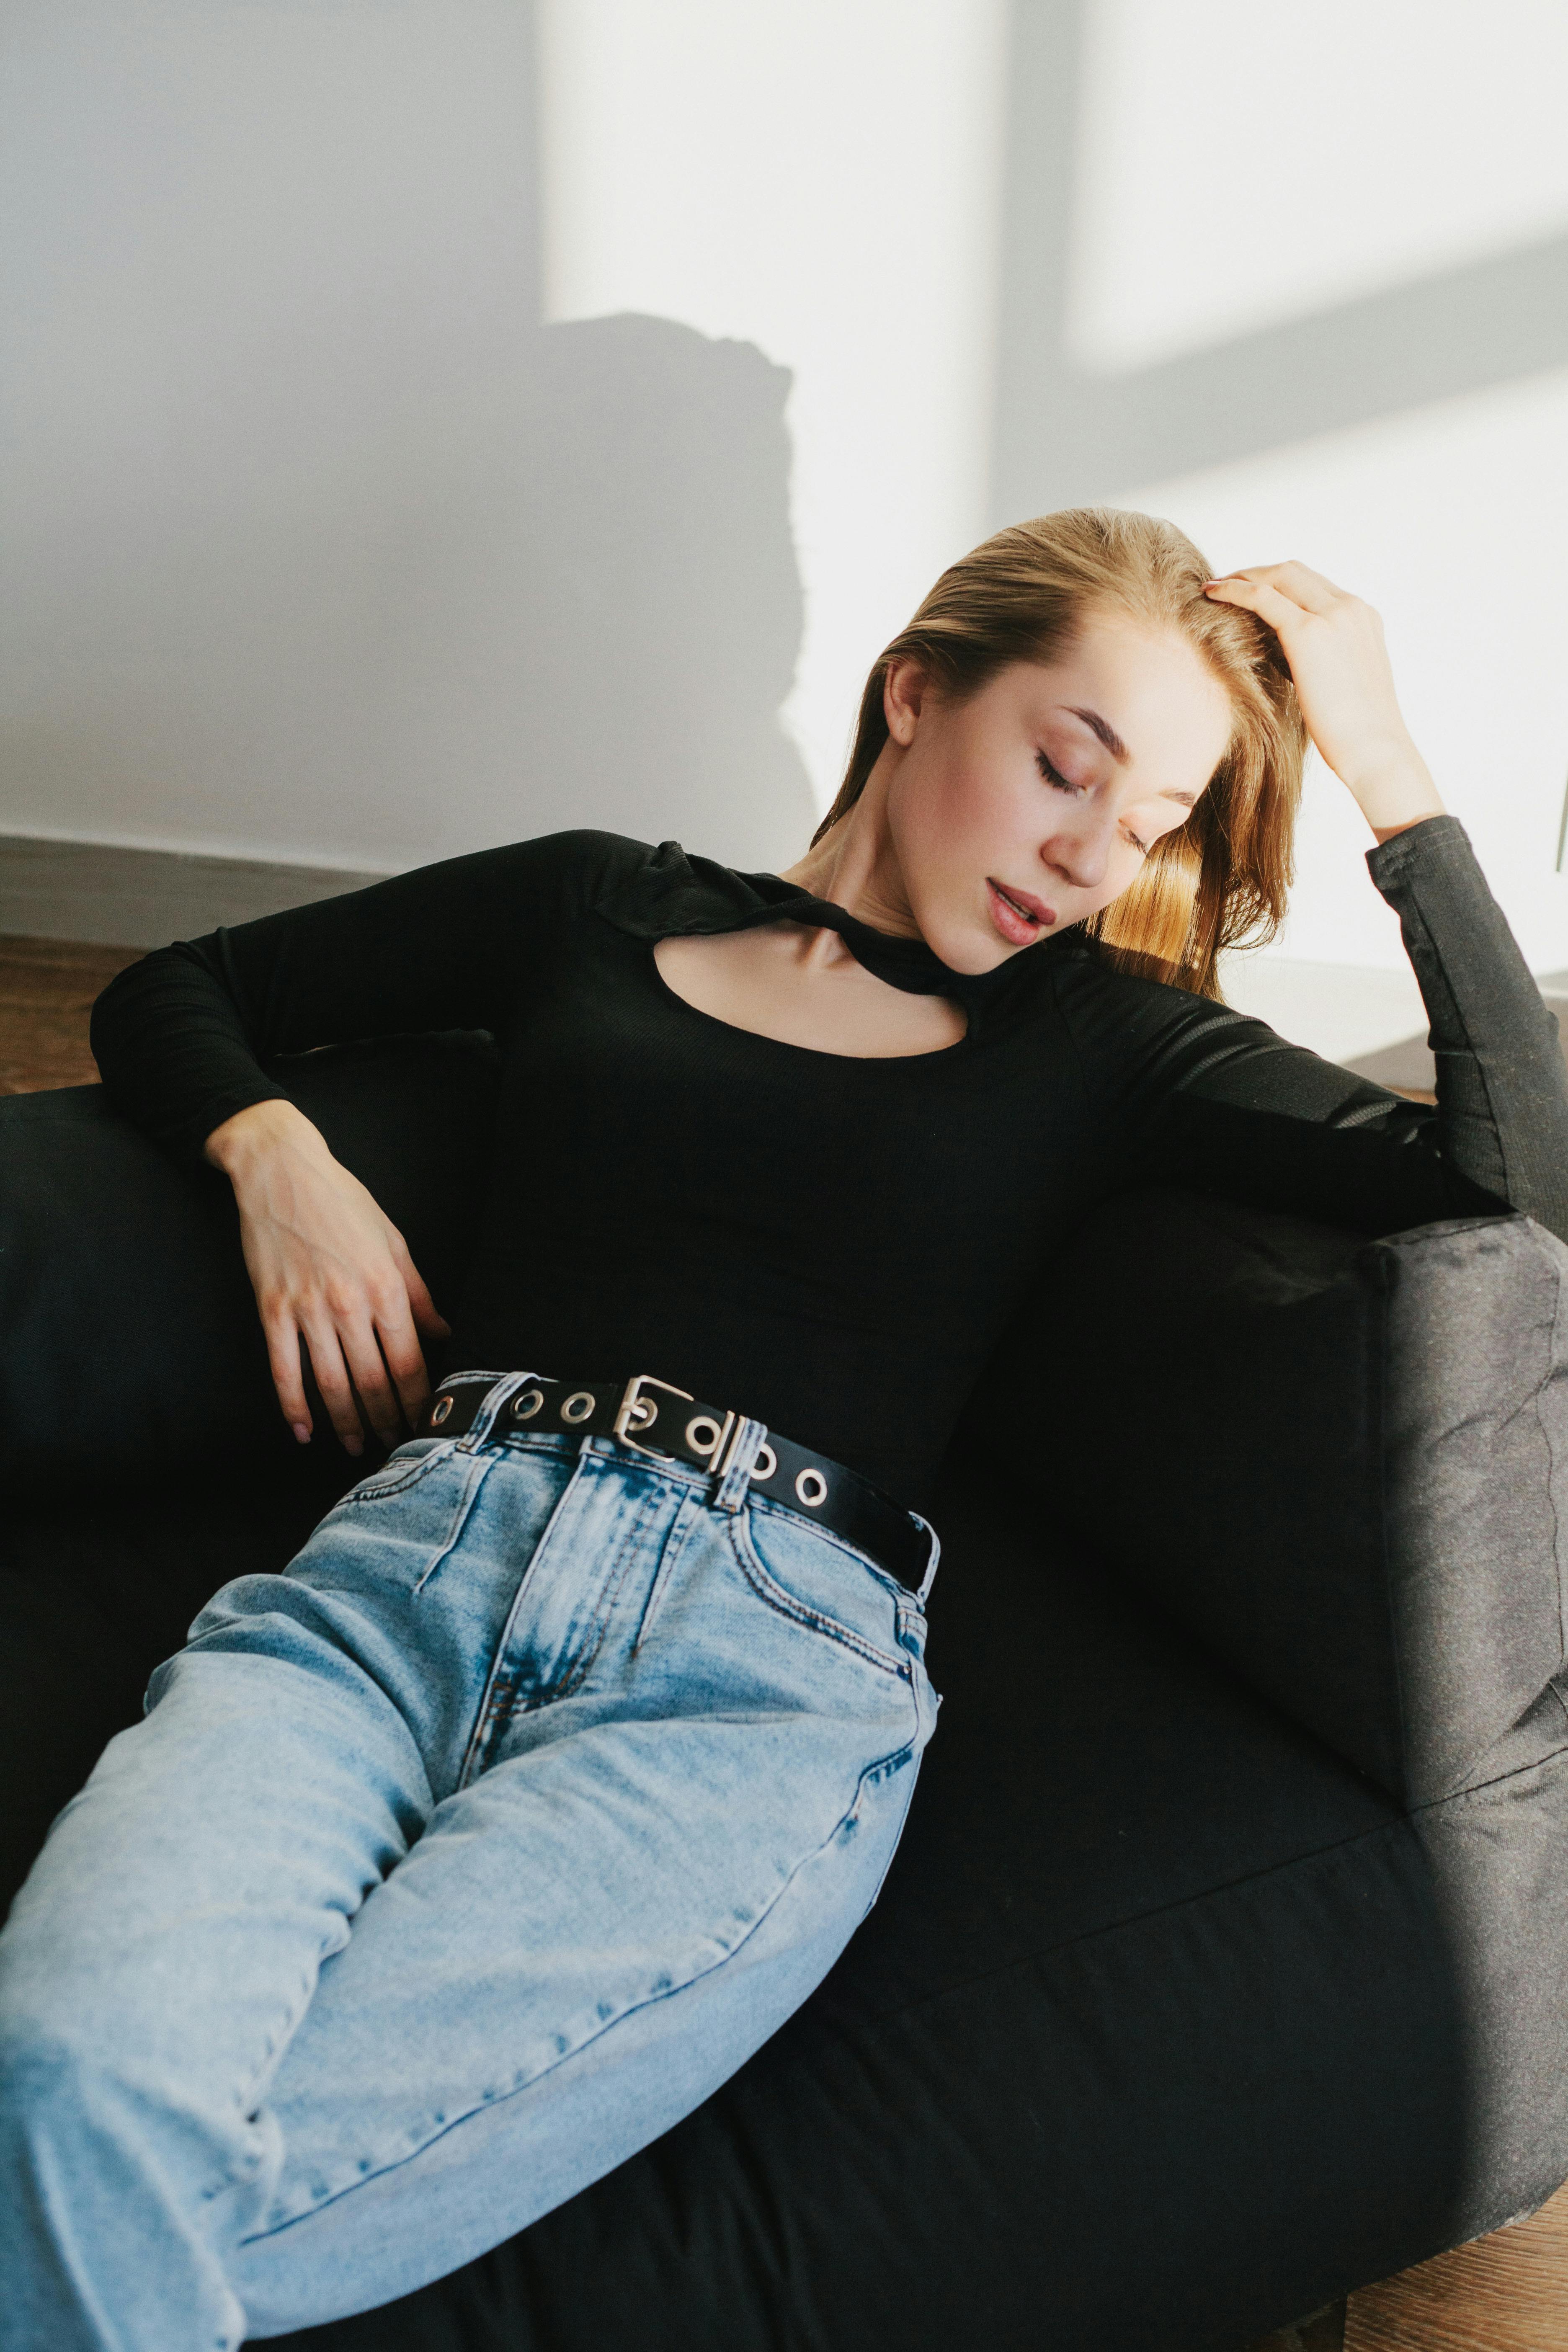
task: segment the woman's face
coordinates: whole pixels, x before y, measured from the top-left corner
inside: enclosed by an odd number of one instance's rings
[[[1112,615],[1089,615],[1076,642],[1048,664],[1015,663],[963,703],[942,699],[913,663],[896,665],[888,680],[888,712],[894,761],[887,795],[887,825],[908,908],[921,935],[950,968],[972,973],[993,968],[1024,947],[1094,914],[1131,885],[1157,837],[1183,823],[1226,751],[1233,721],[1226,691],[1185,639]]]

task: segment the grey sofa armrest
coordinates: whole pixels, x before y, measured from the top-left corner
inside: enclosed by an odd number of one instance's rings
[[[1053,1269],[1048,1287],[974,1398],[966,1436],[1028,1473],[1034,1489],[1249,1682],[1408,1805],[1460,1788],[1563,1671],[1568,1544],[1568,1248],[1523,1216],[1448,1221],[1373,1242],[1189,1195],[1150,1192],[1099,1209]]]

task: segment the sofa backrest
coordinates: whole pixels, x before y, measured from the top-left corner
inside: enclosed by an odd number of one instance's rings
[[[0,1479],[12,1496],[151,1481],[192,1463],[288,1458],[298,1451],[282,1424],[239,1242],[228,1181],[204,1165],[177,1163],[115,1113],[100,1086],[0,1097]],[[497,1072],[494,1048],[483,1036],[462,1033],[377,1041],[301,1055],[278,1066],[282,1083],[399,1225],[437,1301],[455,1297],[466,1267],[470,1232],[448,1205],[483,1164],[493,1119]]]
[[[973,1402],[963,1442],[1026,1486],[1032,1507],[1077,1524],[1108,1573],[1127,1573],[1261,1691],[1405,1802],[1457,1787],[1563,1669],[1568,1559],[1568,1249],[1522,1217],[1457,1221],[1373,1242],[1189,1195],[1163,1192],[1107,1203],[1054,1265],[1043,1307],[1030,1305]],[[212,1170],[171,1161],[89,1087],[0,1099],[0,1476],[13,1496],[149,1484],[189,1465],[301,1463],[276,1405],[226,1182]],[[456,1296],[466,1269],[470,1227],[449,1209],[484,1163],[493,1123],[497,1055],[483,1036],[446,1034],[335,1048],[279,1066],[289,1092],[399,1224],[438,1302]]]

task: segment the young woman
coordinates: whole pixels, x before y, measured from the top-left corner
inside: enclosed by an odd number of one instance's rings
[[[300,1354],[350,1453],[371,1429],[395,1452],[332,1511],[287,1572],[226,1585],[56,1826],[0,1939],[0,2148],[6,2352],[210,2352],[388,2301],[500,2241],[670,2126],[739,2065],[816,1986],[878,1895],[936,1717],[921,1650],[937,1544],[918,1507],[964,1397],[1005,1323],[1026,1308],[1051,1351],[1050,1265],[1087,1205],[1114,1185],[1179,1180],[1384,1231],[1456,1213],[1525,1211],[1568,1235],[1568,1089],[1552,1022],[1399,715],[1375,614],[1298,563],[1215,580],[1169,525],[1086,510],[1006,530],[950,570],[871,673],[845,788],[809,852],[781,878],[589,833],[470,856],[146,958],[100,1001],[94,1044],[115,1097],[154,1135],[230,1175],[282,1410],[302,1441],[312,1428]],[[1217,1001],[1216,954],[1279,917],[1307,733],[1368,817],[1373,879],[1400,913],[1437,1046],[1438,1106],[1410,1106],[1289,1045]],[[263,1057],[371,1034],[457,1025],[494,1031],[505,1075],[489,1189],[449,1204],[474,1230],[473,1274],[447,1329],[395,1229],[267,1072]],[[422,1342],[460,1365],[430,1394]]]

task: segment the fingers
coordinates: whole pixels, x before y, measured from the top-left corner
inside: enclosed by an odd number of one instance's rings
[[[446,1338],[450,1336],[450,1327],[436,1307],[428,1289],[413,1261],[402,1236],[394,1230],[392,1237],[394,1257],[403,1280],[415,1325],[427,1337]]]
[[[386,1390],[387,1411],[395,1422],[400,1412],[411,1430],[429,1402],[430,1385],[416,1331],[410,1293],[400,1282],[375,1306],[374,1337],[391,1387]],[[374,1424],[389,1444],[398,1442],[396,1436],[388,1436],[379,1418]],[[361,1383],[361,1392],[369,1410],[372,1402]],[[447,1328],[438,1317],[434,1318],[440,1333]]]
[[[299,1331],[292,1314],[283,1308],[264,1317],[263,1321],[271,1373],[283,1414],[298,1442],[308,1443],[313,1427],[304,1389]]]
[[[429,1386],[405,1289],[396,1277],[372,1292],[364,1308],[339,1320],[336,1335],[360,1410],[388,1450],[400,1444],[428,1399]]]
[[[1326,618],[1338,606],[1358,601],[1320,573],[1295,560],[1275,564],[1243,567],[1216,583],[1206,583],[1208,589],[1234,587],[1237,582],[1268,588],[1282,595],[1300,610]],[[1226,601],[1245,602],[1238,594]]]
[[[1305,608],[1260,578],[1248,573],[1230,575],[1206,583],[1205,592],[1212,601],[1224,601],[1254,612],[1282,637],[1307,616]]]
[[[363,1451],[363,1429],[349,1369],[338,1331],[324,1317],[311,1316],[301,1322],[301,1330],[319,1391],[333,1430],[350,1454],[357,1457]]]
[[[369,1310],[335,1323],[324,1312],[310,1318],[297,1331],[291,1316],[268,1346],[274,1379],[284,1413],[300,1442],[308,1441],[312,1429],[299,1364],[300,1338],[303,1338],[319,1391],[333,1430],[351,1455],[363,1453],[365,1422],[389,1450],[401,1443],[429,1401],[429,1381],[405,1295],[400,1315],[389,1295],[381,1303],[382,1314],[374,1320]]]
[[[361,1454],[367,1424],[389,1450],[402,1442],[429,1402],[430,1384],[416,1323],[435,1336],[446,1336],[448,1329],[409,1260],[406,1278],[400,1267],[388,1268],[384,1279],[335,1297],[328,1289],[302,1300],[281,1296],[266,1306],[262,1318],[274,1383],[285,1416],[300,1443],[309,1442],[313,1427],[300,1361],[302,1342],[331,1427],[351,1454]]]
[[[1251,575],[1281,592],[1306,610],[1325,616],[1339,604],[1348,601],[1346,593],[1312,569],[1293,559],[1279,564],[1247,568]]]

